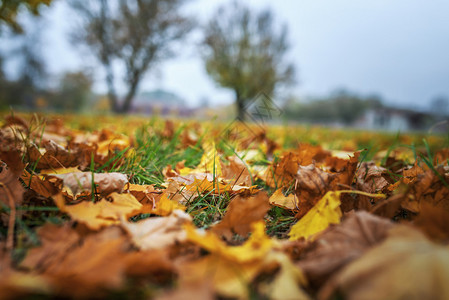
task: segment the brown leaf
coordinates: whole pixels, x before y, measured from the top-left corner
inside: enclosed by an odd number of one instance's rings
[[[292,210],[297,210],[298,208],[297,199],[294,193],[290,194],[291,195],[286,196],[283,194],[282,189],[277,189],[269,199],[270,204],[273,205]]]
[[[55,177],[46,179],[42,176],[36,175],[32,175],[25,170],[24,170],[21,178],[27,186],[38,194],[45,197],[50,197],[54,195],[60,191],[62,183],[60,179]]]
[[[381,244],[371,249],[359,259],[350,264],[332,277],[319,293],[318,299],[332,299],[333,295],[337,294],[346,299],[449,299],[449,286],[445,283],[449,282],[449,247],[435,244],[426,239],[422,233],[408,226],[401,226],[392,230],[387,239]]]
[[[11,208],[15,204],[16,206],[21,204],[23,199],[23,195],[24,189],[18,178],[20,174],[16,176],[8,167],[4,162],[0,160],[0,202],[7,206]]]
[[[234,185],[252,186],[251,175],[247,167],[240,158],[235,156],[226,158],[229,160],[229,165],[222,165],[222,177],[230,181]]]
[[[299,219],[303,216],[331,189],[331,182],[335,179],[335,175],[324,171],[318,168],[313,164],[306,166],[299,166],[298,171],[296,175],[295,192],[296,196],[298,199],[298,212],[295,217]]]
[[[170,260],[169,253],[165,250],[159,250],[139,251],[127,253],[124,258],[125,270],[126,274],[130,276],[149,279],[153,282],[160,284],[168,283],[173,278],[175,271],[175,266],[172,260]]]
[[[64,197],[61,192],[53,197],[56,204],[61,211],[67,213],[72,219],[80,222],[86,225],[93,230],[97,230],[103,227],[119,224],[121,218],[126,218],[134,214],[139,213],[143,206],[130,194],[123,194],[113,193],[109,195],[108,200],[104,199],[95,203],[88,201],[83,201],[74,205],[66,205]]]
[[[73,230],[69,224],[67,224],[60,226],[48,223],[41,227],[37,231],[41,244],[41,246],[30,250],[25,259],[21,262],[20,267],[35,271],[44,271],[51,265],[58,263],[68,253],[71,248],[76,246],[80,238],[77,233]]]
[[[110,230],[103,231],[99,234],[89,236],[78,246],[70,251],[59,261],[48,266],[43,275],[50,280],[53,286],[54,293],[61,296],[80,297],[91,297],[99,296],[103,293],[105,289],[117,289],[123,284],[125,267],[124,260],[123,262],[125,240],[118,228],[110,228]]]
[[[75,173],[60,174],[56,174],[52,176],[57,177],[63,179],[63,184],[71,190],[74,196],[84,191],[91,192],[92,190],[92,174],[95,186],[96,191],[103,195],[107,195],[114,192],[121,193],[128,182],[127,174],[117,173],[116,172],[110,173],[95,173],[93,174],[90,172],[73,172]]]
[[[420,208],[420,212],[416,219],[414,220],[413,224],[419,228],[430,238],[436,241],[448,243],[449,239],[449,212],[438,207],[430,204],[426,202],[422,202]]]
[[[186,234],[183,228],[183,224],[192,222],[190,215],[180,210],[175,210],[172,214],[166,217],[153,217],[134,223],[126,222],[122,222],[122,226],[129,234],[134,244],[139,248],[143,250],[148,250],[161,249],[174,244],[177,242],[182,242],[186,240]]]
[[[64,147],[58,144],[52,140],[48,140],[42,142],[44,149],[42,149],[43,155],[36,145],[29,146],[28,153],[30,162],[36,163],[36,167],[39,169],[52,169],[64,167],[71,167],[79,165],[79,156],[75,153],[71,152]]]
[[[271,207],[269,203],[268,195],[264,192],[260,192],[255,195],[248,197],[236,196],[229,204],[225,215],[220,223],[219,223],[211,228],[215,233],[223,235],[228,239],[232,238],[232,234],[235,233],[244,236],[251,232],[251,223],[262,220],[267,212]]]
[[[18,178],[22,173],[26,165],[22,162],[22,158],[20,152],[16,150],[7,150],[5,151],[0,151],[0,160],[2,160],[7,165],[9,170],[13,173],[14,176]]]
[[[333,226],[324,231],[316,240],[308,245],[304,251],[303,256],[298,265],[305,273],[310,283],[315,287],[321,286],[332,274],[340,269],[347,264],[361,256],[367,250],[383,240],[386,236],[388,230],[394,226],[389,220],[374,216],[366,212],[363,211],[352,214],[339,225]]]

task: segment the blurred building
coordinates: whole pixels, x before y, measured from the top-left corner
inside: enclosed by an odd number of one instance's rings
[[[367,110],[363,116],[356,123],[356,127],[374,130],[397,131],[405,132],[410,131],[427,131],[435,125],[444,121],[444,119],[431,113],[406,109],[386,107],[382,107],[380,108],[375,108]],[[447,126],[439,126],[439,128],[434,128],[438,131],[442,131],[447,130]]]
[[[182,98],[174,93],[160,89],[150,91],[146,91],[139,94],[134,100],[132,105],[131,112],[143,114],[156,114],[165,116],[168,115],[174,115],[182,117],[189,117],[193,115],[194,111],[193,109],[187,107],[186,101]]]

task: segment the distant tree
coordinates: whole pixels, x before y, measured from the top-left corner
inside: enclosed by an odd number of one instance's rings
[[[252,12],[249,8],[234,2],[229,5],[220,7],[204,28],[205,38],[203,43],[205,50],[203,54],[207,72],[218,84],[234,91],[239,120],[244,120],[244,112],[245,102],[261,92],[272,95],[279,85],[292,83],[294,79],[294,68],[292,64],[284,62],[285,55],[289,47],[287,40],[287,28],[285,24],[278,32],[274,27],[273,14],[269,9],[256,14]]]
[[[297,121],[326,124],[330,124],[336,122],[346,125],[352,125],[360,118],[364,115],[367,110],[379,108],[383,107],[381,97],[376,95],[373,96],[363,97],[352,92],[341,89],[326,97],[322,98],[316,98],[306,102],[301,103],[296,99],[291,99],[284,108],[285,114],[288,119],[293,119]]]
[[[183,39],[193,27],[193,22],[188,18],[181,15],[179,11],[185,0],[122,0],[116,1],[97,0],[93,1],[77,0],[72,0],[71,5],[80,15],[83,19],[82,28],[78,28],[75,33],[75,42],[83,41],[92,51],[104,68],[106,75],[110,105],[114,112],[127,112],[130,108],[140,82],[148,70],[155,66],[155,64],[166,58],[173,56],[172,43]],[[118,100],[115,84],[114,66],[118,63],[122,63],[125,69],[124,80],[127,90],[122,103]]]
[[[36,22],[35,27],[23,34],[14,34],[8,41],[14,42],[15,46],[6,54],[2,53],[4,59],[13,60],[17,61],[16,78],[11,79],[8,73],[4,71],[0,83],[1,96],[4,106],[20,106],[33,107],[36,97],[39,97],[46,87],[47,71],[43,56],[41,50],[41,27]]]
[[[92,95],[91,89],[93,84],[91,75],[86,72],[80,71],[74,72],[67,72],[62,75],[60,79],[58,90],[52,95],[52,98],[49,104],[54,108],[61,111],[80,111],[88,105]]]
[[[39,9],[44,5],[49,5],[53,0],[4,0],[0,2],[0,33],[2,28],[1,25],[5,24],[13,29],[17,33],[23,33],[23,29],[21,25],[17,21],[17,16],[20,10],[24,8],[30,12],[35,15],[39,15]]]

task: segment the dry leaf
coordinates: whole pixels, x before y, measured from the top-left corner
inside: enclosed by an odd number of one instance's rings
[[[292,210],[298,210],[297,198],[296,197],[294,193],[291,194],[287,196],[284,196],[282,189],[277,189],[269,199],[270,204],[278,206],[284,208]]]
[[[41,247],[34,248],[29,251],[25,259],[21,262],[20,266],[23,268],[29,269],[33,271],[44,271],[51,265],[58,263],[61,261],[64,256],[70,253],[70,249],[76,246],[80,238],[78,234],[73,230],[69,224],[66,224],[62,226],[58,226],[53,224],[48,223],[39,228],[37,232],[41,243]]]
[[[235,156],[226,158],[229,160],[229,165],[222,165],[222,178],[227,179],[235,185],[250,186],[252,185],[251,175],[247,167],[241,159]]]
[[[363,211],[352,214],[340,224],[335,226],[331,226],[322,233],[311,243],[306,247],[300,260],[298,265],[305,273],[310,283],[315,287],[319,287],[335,272],[345,265],[358,258],[367,250],[382,241],[386,237],[388,230],[394,226],[392,222],[386,219],[375,216]]]
[[[299,166],[296,176],[295,189],[296,196],[298,199],[298,212],[295,217],[299,219],[304,215],[330,190],[332,181],[335,179],[335,175],[324,171],[318,168],[312,164],[307,166]]]
[[[16,176],[8,167],[4,162],[0,160],[0,201],[6,206],[11,208],[15,205],[19,205],[22,203],[23,195],[24,190],[18,178],[20,174]]]
[[[142,250],[151,250],[164,248],[179,242],[184,242],[187,236],[184,230],[183,225],[192,221],[190,215],[180,210],[174,210],[168,217],[153,217],[134,223],[126,222],[122,222],[122,227],[126,229],[135,245]]]
[[[449,299],[449,260],[449,247],[435,244],[426,239],[422,233],[410,227],[402,226],[392,230],[387,239],[381,244],[371,249],[359,259],[350,264],[342,270],[334,275],[332,279],[322,288],[317,299],[331,299],[332,295],[337,293],[345,299],[443,299]]]
[[[244,197],[237,195],[229,204],[225,215],[219,223],[212,227],[212,231],[218,234],[224,235],[227,239],[231,239],[233,233],[245,236],[251,231],[251,225],[253,222],[262,221],[266,213],[271,207],[268,200],[268,195],[264,192],[259,192],[258,194],[248,197]]]
[[[107,195],[113,192],[121,193],[128,182],[127,174],[117,173],[96,173],[92,174],[91,172],[73,172],[75,173],[57,174],[53,176],[63,179],[63,184],[67,187],[72,191],[73,195],[76,195],[84,191],[91,192],[92,190],[92,181],[95,185],[95,190],[103,195]]]
[[[66,205],[63,195],[60,193],[52,197],[60,210],[68,214],[72,219],[80,222],[86,225],[93,230],[97,230],[102,227],[119,224],[122,217],[126,218],[134,214],[139,213],[143,206],[130,194],[121,194],[113,193],[107,198],[111,201],[104,199],[96,203],[84,201],[74,205]]]
[[[340,208],[340,199],[341,191],[335,191],[333,192],[328,192],[318,201],[314,207],[309,210],[305,216],[300,219],[297,223],[292,226],[289,235],[291,240],[296,240],[302,238],[309,239],[313,239],[316,234],[324,230],[331,224],[338,224],[342,215]]]
[[[162,216],[166,216],[170,215],[173,211],[177,210],[181,210],[183,211],[187,208],[175,200],[172,200],[168,198],[167,193],[161,193],[163,194],[159,197],[154,199],[154,202],[145,202],[140,211],[140,213],[154,214]]]

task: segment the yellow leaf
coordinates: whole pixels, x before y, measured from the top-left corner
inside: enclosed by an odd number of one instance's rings
[[[295,224],[292,227],[289,234],[291,240],[297,240],[302,237],[313,240],[316,234],[326,229],[331,224],[339,224],[342,214],[340,207],[341,202],[339,197],[343,193],[357,194],[375,198],[385,198],[385,195],[381,194],[372,194],[355,190],[341,190],[339,191],[330,191],[325,194],[322,199],[319,200],[314,207],[313,207]]]
[[[296,210],[298,209],[297,204],[297,200],[294,193],[293,193],[288,196],[284,196],[283,192],[282,194],[282,189],[277,189],[269,199],[270,204],[285,208],[292,210]]]
[[[217,152],[215,147],[215,143],[206,143],[203,145],[204,149],[204,153],[202,157],[199,165],[194,169],[184,168],[180,170],[180,175],[186,175],[192,173],[213,173],[217,177],[221,176],[222,172],[221,164],[218,152]]]
[[[313,208],[294,225],[292,227],[289,234],[291,240],[297,240],[302,237],[306,239],[313,238],[314,235],[324,230],[331,224],[338,224],[342,215],[340,207],[340,196],[343,191],[328,191],[318,203]]]
[[[186,224],[185,228],[187,233],[188,240],[195,243],[212,253],[215,253],[234,261],[245,262],[263,258],[276,244],[276,241],[269,238],[265,233],[265,225],[263,221],[252,223],[252,233],[249,239],[241,246],[228,247],[219,237],[210,231],[202,235],[196,230],[194,226],[190,224]]]
[[[144,206],[140,212],[143,213],[149,213],[158,215],[163,216],[167,216],[171,214],[174,210],[178,209],[184,211],[185,211],[186,207],[180,204],[176,201],[175,200],[171,200],[168,198],[166,193],[163,193],[159,200],[153,205],[149,206],[149,205]]]
[[[66,205],[63,195],[60,193],[53,197],[56,204],[60,210],[68,214],[73,219],[82,223],[83,223],[91,229],[97,230],[103,227],[121,223],[120,222],[121,217],[126,217],[139,212],[142,206],[131,194],[123,194],[113,193],[108,197],[113,201],[111,202],[104,199],[96,203],[88,201],[84,201],[74,205]]]
[[[41,170],[40,173],[41,175],[46,174],[46,175],[59,174],[65,174],[69,173],[82,172],[77,168],[79,167],[70,167],[66,168],[61,168],[51,169]]]

